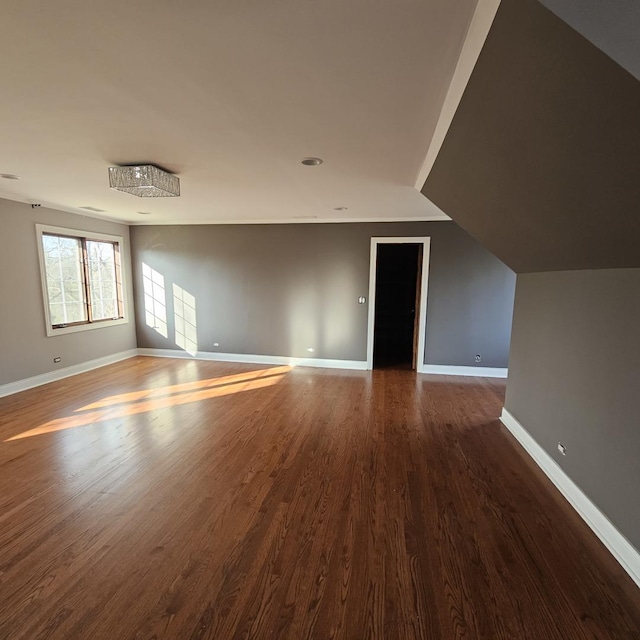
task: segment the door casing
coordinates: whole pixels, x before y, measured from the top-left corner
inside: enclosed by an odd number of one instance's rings
[[[373,366],[376,290],[377,262],[378,244],[422,244],[422,267],[420,277],[420,303],[418,313],[418,343],[417,352],[418,356],[416,369],[417,373],[424,373],[425,369],[424,358],[426,339],[426,322],[429,265],[430,237],[371,237],[368,318],[367,343],[367,369],[372,370]]]

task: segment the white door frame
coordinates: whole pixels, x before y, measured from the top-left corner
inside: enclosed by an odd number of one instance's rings
[[[367,345],[367,370],[373,370],[374,333],[376,280],[377,270],[377,253],[379,244],[422,244],[423,248],[421,282],[421,288],[418,331],[418,340],[416,369],[418,373],[424,373],[425,365],[426,322],[428,283],[430,244],[430,237],[371,237],[368,320]]]

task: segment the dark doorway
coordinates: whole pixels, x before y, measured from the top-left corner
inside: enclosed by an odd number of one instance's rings
[[[416,323],[419,300],[422,245],[409,243],[395,244],[380,243],[377,247],[375,311],[374,320],[374,368],[398,368],[415,369],[417,344],[417,330]]]

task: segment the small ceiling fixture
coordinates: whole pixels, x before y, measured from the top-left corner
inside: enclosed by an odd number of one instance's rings
[[[306,157],[301,160],[301,164],[302,164],[306,166],[317,166],[321,165],[324,161],[320,158],[316,157]]]
[[[137,211],[138,214],[143,215],[151,215],[151,212],[147,211]]]
[[[344,211],[348,210],[348,207],[344,206],[334,207],[335,212],[336,211]]]
[[[9,180],[19,180],[22,178],[19,176],[14,174],[2,173],[0,176],[1,178]]]
[[[110,188],[125,192],[140,197],[176,197],[180,195],[180,183],[178,177],[165,171],[154,165],[138,165],[136,166],[121,166],[109,167],[109,178]]]

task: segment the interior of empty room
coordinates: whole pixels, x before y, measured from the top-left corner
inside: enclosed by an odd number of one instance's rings
[[[483,0],[371,3],[139,3],[99,8],[63,1],[49,7],[27,2],[7,6],[0,29],[3,77],[0,137],[0,493],[0,636],[11,638],[322,638],[627,639],[640,633],[640,512],[638,500],[640,438],[635,401],[640,393],[640,236],[638,162],[640,95],[639,9],[625,1]]]

